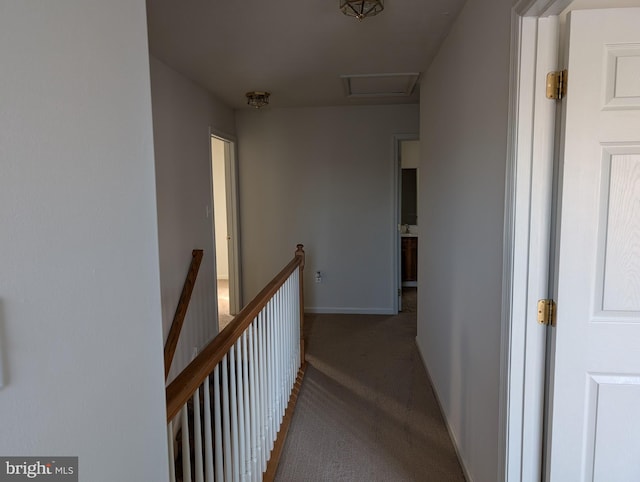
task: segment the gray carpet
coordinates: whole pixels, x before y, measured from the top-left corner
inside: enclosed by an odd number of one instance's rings
[[[415,344],[416,329],[415,312],[394,316],[346,315],[306,315],[306,323],[308,367],[276,477],[278,482],[353,481],[461,481],[465,480]]]
[[[229,279],[218,279],[217,282],[218,315],[219,331],[220,332],[233,320],[234,316],[230,314],[229,297]]]
[[[404,313],[417,313],[417,288],[413,287],[402,287],[402,307],[401,311]]]

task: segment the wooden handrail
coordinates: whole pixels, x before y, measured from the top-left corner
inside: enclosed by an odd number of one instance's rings
[[[167,377],[174,357],[178,341],[184,321],[203,255],[203,250],[193,250],[191,263],[186,277],[178,304],[175,312],[173,321],[168,334],[164,350],[165,378]]]
[[[215,367],[223,358],[269,301],[296,269],[302,270],[305,259],[303,245],[299,244],[294,257],[232,321],[224,328],[168,386],[166,390],[167,406],[167,422],[171,421],[196,390],[204,381],[207,376],[212,373]],[[302,284],[302,277],[299,283]]]

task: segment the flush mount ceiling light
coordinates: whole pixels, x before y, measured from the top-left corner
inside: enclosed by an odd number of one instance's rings
[[[258,109],[265,106],[269,104],[269,100],[270,94],[269,92],[257,91],[252,91],[247,93],[246,94],[247,100],[247,104]]]
[[[376,15],[384,9],[383,0],[340,0],[340,9],[343,14],[357,18],[359,20]]]

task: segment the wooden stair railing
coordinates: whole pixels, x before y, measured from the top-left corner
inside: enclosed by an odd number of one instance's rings
[[[165,344],[164,351],[165,379],[167,378],[170,370],[183,324],[185,319],[188,307],[196,280],[203,255],[203,250],[196,249],[192,251],[192,259],[190,265],[183,287],[181,294]]]
[[[181,480],[175,472],[174,441],[174,424],[180,424],[183,480],[191,480],[192,469],[196,473],[195,480],[273,480],[305,370],[303,333],[304,311],[302,279],[305,255],[302,245],[297,245],[295,256],[231,322],[218,336],[213,339],[167,387],[167,415],[171,480]]]

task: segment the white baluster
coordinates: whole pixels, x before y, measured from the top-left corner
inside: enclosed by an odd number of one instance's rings
[[[281,392],[280,388],[281,372],[282,347],[280,338],[281,334],[280,325],[280,318],[281,314],[280,309],[280,304],[277,295],[274,298],[274,334],[275,356],[275,373],[274,388],[276,396],[275,401],[275,410],[274,441],[280,426],[280,404]]]
[[[240,479],[245,481],[245,463],[246,459],[245,444],[245,423],[244,400],[243,365],[243,358],[241,346],[241,337],[237,340],[235,350],[237,354],[236,364],[237,382],[237,395],[238,417],[238,437],[239,463]]]
[[[245,461],[245,465],[244,469],[248,480],[252,480],[253,474],[251,466],[251,431],[250,408],[250,399],[251,395],[249,379],[249,357],[247,343],[248,345],[248,331],[245,331],[242,336],[242,350],[244,366],[243,375],[243,383],[245,390],[244,406],[243,411],[245,418],[245,435],[244,439]]]
[[[190,449],[187,405],[185,404],[182,409],[181,414],[182,436],[182,454],[183,476],[183,482],[191,482],[191,472]]]
[[[274,378],[273,382],[274,394],[274,426],[273,424],[274,431],[273,436],[276,437],[279,425],[279,384],[280,362],[279,326],[279,318],[277,297],[274,297],[273,302],[273,331],[274,331],[273,335],[274,341],[273,340],[274,350]]]
[[[230,379],[230,396],[231,418],[231,431],[232,453],[233,475],[233,482],[239,482],[239,461],[238,438],[238,414],[237,407],[236,384],[235,353],[234,347],[232,346],[229,351],[230,359],[229,367]]]
[[[223,439],[221,408],[220,385],[220,377],[219,375],[221,363],[224,367],[224,358],[223,361],[217,365],[214,370],[214,426],[215,448],[215,477],[217,481],[222,482],[224,478],[223,450],[222,437]]]
[[[296,301],[298,297],[298,288],[296,274],[297,276],[297,270],[292,274],[291,291],[292,329],[291,328],[292,358],[292,389],[295,384],[295,382],[299,365],[299,325],[300,327],[299,318],[299,312]]]
[[[204,482],[202,451],[201,419],[200,404],[200,388],[197,388],[193,396],[194,416],[194,445],[195,457],[194,455],[195,463],[195,482]]]
[[[173,421],[169,422],[167,429],[168,445],[169,466],[170,482],[175,482],[175,457],[174,453],[173,432]]]
[[[269,327],[270,331],[269,338],[270,349],[269,347],[270,365],[269,363],[270,377],[269,385],[270,391],[270,405],[269,409],[270,417],[270,439],[269,450],[273,450],[273,445],[277,432],[277,360],[276,337],[276,327],[275,304],[273,298],[270,302],[270,318]]]
[[[301,318],[301,312],[304,308],[302,305],[303,300],[301,300],[299,295],[300,291],[301,275],[299,268],[295,272],[295,280],[296,278],[294,298],[296,301],[295,305],[295,309],[296,317],[295,315],[296,331],[296,341],[295,339],[297,353],[296,351],[297,366],[302,366],[302,362],[301,358],[302,354],[301,349],[301,341],[304,334],[301,331],[302,327],[301,326],[302,319]]]
[[[287,317],[286,322],[286,335],[287,357],[287,381],[286,385],[287,389],[287,395],[285,398],[285,408],[287,405],[288,399],[290,395],[290,389],[292,386],[292,377],[293,373],[292,366],[292,354],[293,346],[291,338],[293,333],[292,321],[292,314],[291,277],[287,279],[285,292]]]
[[[282,321],[282,343],[284,352],[283,361],[283,373],[282,396],[282,404],[281,408],[283,420],[289,393],[287,389],[288,388],[289,374],[289,356],[288,329],[288,310],[286,294],[286,289],[283,289],[281,295],[282,310],[283,314]]]
[[[213,450],[212,429],[211,404],[210,389],[210,376],[205,377],[203,389],[204,391],[204,463],[206,482],[214,482]]]
[[[258,370],[259,386],[258,403],[259,407],[258,414],[258,430],[262,454],[262,458],[260,466],[262,474],[266,470],[265,462],[268,457],[268,452],[266,440],[266,434],[267,422],[265,400],[266,402],[265,367],[265,343],[264,343],[266,311],[264,309],[259,320],[258,337]]]
[[[298,354],[299,346],[299,338],[298,334],[299,324],[299,312],[297,309],[297,305],[296,301],[298,297],[297,270],[292,273],[290,280],[291,306],[291,339],[292,387],[295,385],[295,380],[297,375],[297,371],[299,358]]]
[[[284,323],[284,306],[282,290],[279,290],[277,294],[279,317],[279,331],[280,365],[279,388],[279,410],[278,429],[283,421],[285,402],[285,390],[286,368],[286,351]]]
[[[249,408],[249,412],[251,419],[251,446],[252,456],[251,460],[252,476],[252,481],[261,480],[261,473],[258,455],[260,453],[257,449],[260,438],[260,418],[257,410],[260,386],[255,382],[255,375],[259,367],[259,361],[255,356],[255,348],[258,338],[258,329],[262,313],[261,311],[254,320],[251,327],[249,342],[247,347],[248,351],[249,367],[249,375],[248,382],[250,387],[251,397],[251,402]]]
[[[277,429],[278,431],[281,424],[282,389],[283,357],[284,359],[282,337],[282,316],[281,293],[279,290],[275,295],[276,311],[276,331],[277,335],[276,340],[276,345],[278,361],[276,386],[277,390]]]
[[[227,354],[223,358],[221,365],[222,375],[222,381],[223,423],[224,455],[224,481],[232,481],[232,463],[231,440],[230,414],[229,407],[229,392],[228,371]]]
[[[269,314],[270,306],[269,302],[264,309],[263,326],[263,339],[264,347],[263,352],[264,356],[263,367],[265,380],[263,398],[264,407],[263,408],[263,430],[267,443],[265,449],[269,454],[270,448],[271,416],[270,409],[270,392],[271,388],[270,379],[270,347],[269,343],[270,323],[270,318]]]

